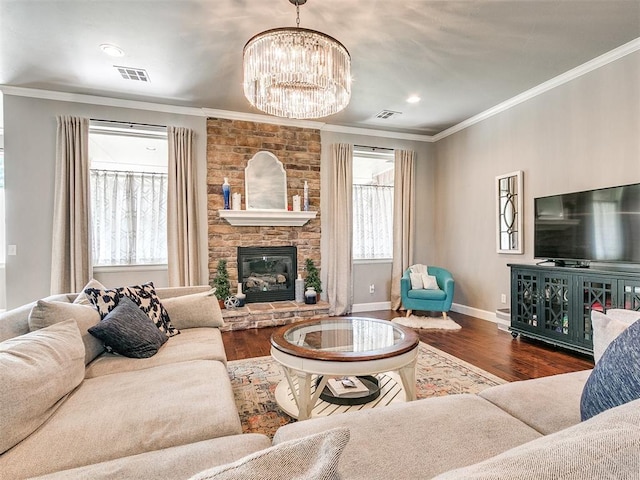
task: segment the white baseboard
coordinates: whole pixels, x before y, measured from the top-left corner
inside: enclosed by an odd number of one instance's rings
[[[374,311],[381,310],[391,310],[391,301],[386,301],[384,302],[366,303],[356,304],[352,305],[351,313]]]
[[[511,322],[505,320],[498,317],[495,312],[488,311],[453,303],[451,310],[453,311],[485,320],[496,323],[499,329],[507,331],[507,330]]]
[[[496,323],[499,329],[507,332],[510,322],[497,316],[495,312],[491,312],[459,304],[453,303],[451,309],[451,311],[460,313]],[[391,309],[391,304],[390,300],[385,302],[366,303],[354,304],[351,311],[353,313],[383,310],[387,310]]]

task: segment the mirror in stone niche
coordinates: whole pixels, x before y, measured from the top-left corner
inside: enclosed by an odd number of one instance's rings
[[[496,177],[497,205],[497,253],[519,254],[523,254],[523,220],[523,171],[518,171]]]
[[[264,151],[260,151],[253,156],[249,161],[245,170],[245,184],[246,206],[247,210],[265,209],[274,210],[287,210],[287,184],[286,173],[282,164],[273,153]]]

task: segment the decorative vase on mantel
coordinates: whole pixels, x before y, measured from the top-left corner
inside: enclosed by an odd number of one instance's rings
[[[228,182],[228,178],[224,176],[224,181],[222,185],[223,198],[224,202],[224,209],[229,211],[230,207],[230,186]]]

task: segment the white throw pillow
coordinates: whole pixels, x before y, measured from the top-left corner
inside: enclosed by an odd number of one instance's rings
[[[422,274],[422,278],[423,288],[429,290],[438,290],[439,288],[436,277],[431,275],[426,274]]]
[[[67,320],[50,326],[0,343],[0,454],[13,447],[37,429],[52,415],[68,394],[83,381],[85,370],[85,351],[80,332],[74,320]]]
[[[606,314],[596,311],[591,311],[591,317],[593,337],[594,360],[596,364],[600,359],[611,342],[629,327],[633,323],[640,318],[640,312],[630,311],[632,310],[611,309]]]
[[[83,288],[78,294],[76,298],[73,303],[76,304],[87,305],[93,307],[93,305],[83,290],[90,288],[101,289],[103,290],[107,288],[95,279],[91,279]]]
[[[215,294],[215,290],[211,289],[210,291],[206,292],[184,295],[162,299],[162,303],[166,309],[175,328],[182,329],[201,327],[222,327],[224,323],[218,300]]]
[[[410,273],[411,287],[413,289],[423,289],[423,283],[422,274],[418,273]]]
[[[341,476],[338,471],[338,464],[339,458],[349,439],[350,433],[348,428],[342,427],[310,435],[300,439],[291,440],[252,454],[233,463],[216,467],[196,474],[189,480],[247,480],[262,479],[276,480],[307,479],[340,480]]]
[[[411,266],[410,265],[409,269],[411,273],[426,274],[428,274],[428,268],[426,265],[420,264],[415,264]]]

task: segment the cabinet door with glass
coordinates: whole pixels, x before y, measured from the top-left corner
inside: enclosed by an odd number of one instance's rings
[[[622,279],[618,281],[618,298],[617,307],[630,310],[640,311],[640,281],[631,279]]]
[[[540,275],[540,294],[541,321],[542,333],[549,338],[555,338],[561,341],[568,342],[572,340],[575,335],[575,326],[571,320],[573,318],[572,311],[571,294],[572,282],[570,276],[555,273],[543,272]]]
[[[511,274],[511,308],[512,312],[511,319],[511,326],[520,329],[531,332],[536,332],[540,329],[538,317],[539,313],[538,298],[538,273],[534,271],[528,270],[512,269]]]
[[[580,345],[592,350],[593,342],[593,335],[591,321],[591,311],[597,311],[605,313],[609,309],[617,307],[617,281],[615,277],[610,276],[582,275],[577,278],[576,287],[577,288],[575,306],[579,311],[575,342]]]

